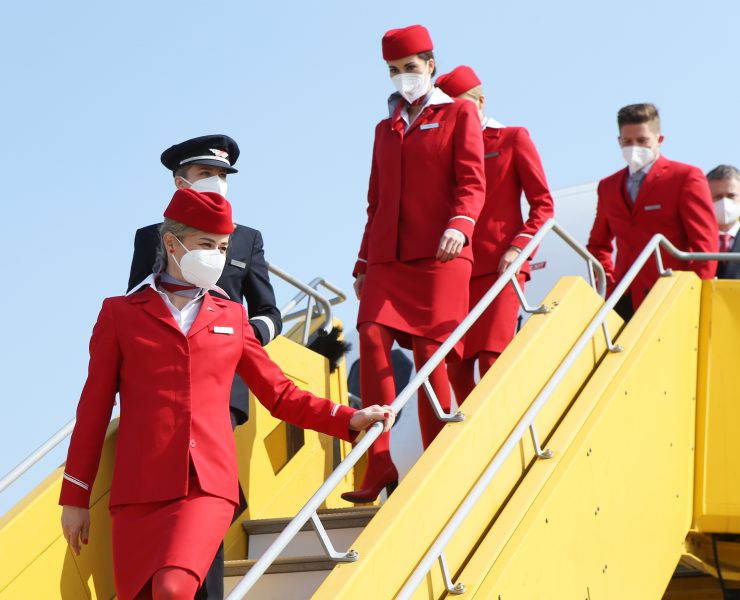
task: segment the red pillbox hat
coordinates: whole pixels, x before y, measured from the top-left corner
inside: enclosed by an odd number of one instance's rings
[[[481,85],[481,81],[470,66],[461,65],[454,69],[450,72],[439,76],[436,80],[435,85],[449,96],[454,98],[463,94],[471,89]]]
[[[389,61],[424,52],[433,50],[433,44],[428,31],[423,25],[413,25],[404,28],[388,30],[382,39],[382,51],[384,60]]]
[[[234,230],[231,205],[223,196],[213,192],[200,192],[187,188],[183,188],[176,191],[164,213],[164,217],[208,233],[231,234]]]

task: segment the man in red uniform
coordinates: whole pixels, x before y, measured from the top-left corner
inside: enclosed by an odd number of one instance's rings
[[[587,248],[603,265],[607,279],[607,294],[612,291],[654,234],[664,234],[679,250],[695,252],[718,252],[718,226],[707,181],[701,170],[696,167],[668,160],[659,153],[663,138],[658,111],[654,104],[626,105],[618,111],[619,142],[627,167],[600,181],[598,188],[598,205]],[[616,309],[623,318],[629,319],[641,303],[659,276],[655,261],[650,259],[640,271]],[[715,277],[716,261],[687,262],[676,259],[662,251],[664,267],[678,270],[692,270],[703,279]],[[616,264],[612,258],[615,241],[617,248]]]
[[[507,127],[484,114],[485,98],[480,80],[469,66],[460,66],[449,73],[439,76],[435,85],[450,96],[470,100],[477,106],[483,129],[484,155],[486,179],[486,201],[477,221],[473,238],[474,262],[470,286],[470,308],[475,305],[516,257],[537,231],[554,213],[553,202],[538,152],[526,129],[522,127]],[[512,285],[506,287],[468,332],[465,338],[464,360],[448,363],[450,378],[459,404],[465,399],[475,385],[474,376],[474,362],[478,358],[480,375],[484,375],[514,336],[519,308],[519,302]],[[531,276],[528,261],[522,268],[517,278],[521,286]],[[522,218],[521,199],[523,191],[530,206],[527,222]]]

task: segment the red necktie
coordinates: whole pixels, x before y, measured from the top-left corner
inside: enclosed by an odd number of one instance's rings
[[[731,234],[721,233],[720,236],[720,252],[731,252],[733,244],[734,238]]]

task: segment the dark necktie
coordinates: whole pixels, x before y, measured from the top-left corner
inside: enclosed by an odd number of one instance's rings
[[[730,234],[724,233],[720,233],[720,252],[731,252],[734,240],[734,236]]]

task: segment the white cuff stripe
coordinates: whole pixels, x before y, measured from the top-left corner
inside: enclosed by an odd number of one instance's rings
[[[256,316],[249,320],[254,321],[258,320],[263,322],[268,326],[269,339],[266,341],[269,343],[274,339],[275,335],[275,326],[273,322],[269,317],[263,316]]]
[[[360,262],[366,263],[369,262],[365,259],[359,258],[359,256],[357,260]]]
[[[80,487],[87,491],[89,491],[89,485],[73,477],[65,472],[63,475],[63,478],[72,483],[79,486]]]
[[[521,233],[516,236],[517,237],[523,237],[528,238],[530,239],[534,237],[533,235],[524,233]]]
[[[340,404],[335,404],[332,409],[331,412],[331,416],[334,417],[337,413],[339,409]]]
[[[453,220],[456,219],[464,219],[469,221],[475,225],[476,221],[470,217],[460,215],[458,216],[452,217],[448,222],[448,223]]]

